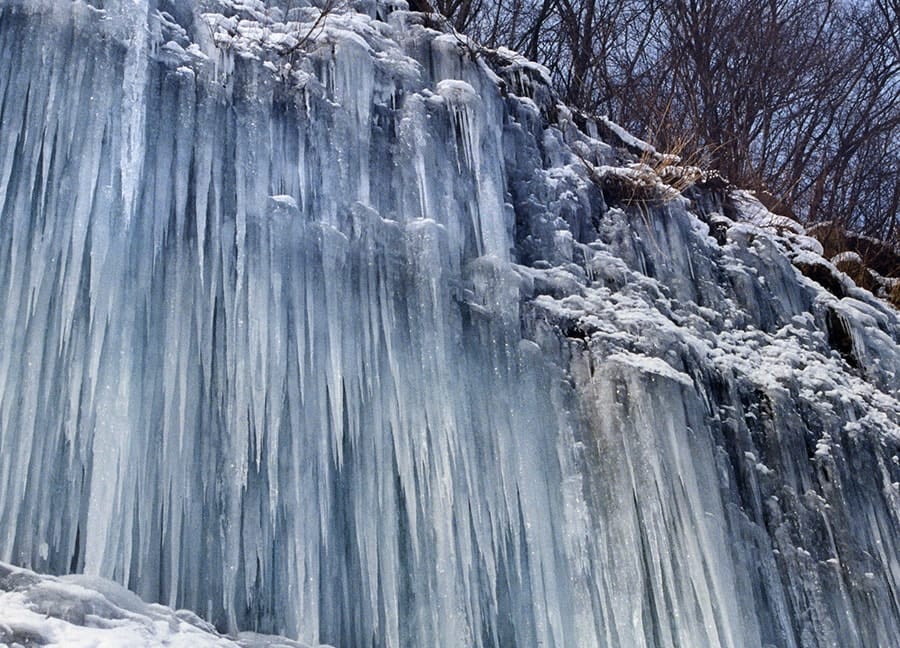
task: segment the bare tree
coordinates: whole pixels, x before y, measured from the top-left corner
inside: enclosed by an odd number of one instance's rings
[[[676,149],[721,172],[737,184],[772,192],[784,210],[809,221],[832,221],[857,232],[899,242],[900,158],[900,0],[444,0],[436,6],[456,25],[490,47],[505,44],[548,66],[563,100],[585,112],[606,114],[664,149]]]

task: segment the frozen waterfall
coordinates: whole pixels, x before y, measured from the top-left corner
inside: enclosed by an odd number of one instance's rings
[[[609,122],[574,114],[556,103],[543,69],[507,50],[487,51],[399,1],[357,2],[322,19],[314,4],[243,0],[0,0],[0,561],[51,574],[81,573],[123,584],[146,601],[192,610],[224,632],[257,631],[343,647],[855,647],[894,646],[900,636],[900,315],[836,271],[796,223],[769,213],[751,196],[700,170],[689,188],[677,193],[641,162],[659,154]],[[0,599],[0,643],[17,635]]]

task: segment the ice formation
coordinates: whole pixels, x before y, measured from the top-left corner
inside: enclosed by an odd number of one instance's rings
[[[261,632],[338,646],[872,647],[894,645],[900,630],[900,316],[836,270],[795,223],[768,213],[752,196],[662,155],[609,121],[587,119],[556,103],[544,70],[509,51],[487,51],[401,2],[361,1],[323,16],[312,4],[245,0],[0,0],[0,560],[43,572],[86,575],[87,591],[66,589],[67,600],[82,601],[107,578],[158,604],[190,609],[223,632]],[[0,641],[12,636],[57,580],[27,581],[0,597]],[[193,617],[132,603],[120,592],[107,601],[175,634],[206,631],[210,641],[226,641]]]

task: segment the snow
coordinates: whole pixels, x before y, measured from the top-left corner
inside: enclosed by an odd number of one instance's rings
[[[546,67],[529,60],[516,52],[504,47],[501,47],[491,53],[494,60],[494,67],[487,70],[490,76],[508,79],[512,91],[523,99],[532,100],[546,94],[547,89],[552,87],[551,74]]]
[[[605,116],[600,118],[600,122],[608,128],[618,139],[621,144],[629,148],[655,156],[659,154],[652,145],[634,136],[626,130]]]
[[[606,359],[607,362],[616,363],[636,369],[639,372],[646,375],[653,375],[672,380],[688,387],[692,387],[693,383],[689,375],[674,369],[662,359],[639,354],[624,352],[619,352],[610,355]]]
[[[131,592],[113,582],[77,575],[58,578],[38,575],[30,571],[0,562],[0,644],[7,646],[34,645],[66,647],[145,648],[304,648],[302,644],[282,638],[252,633],[241,633],[233,638],[220,635],[211,626],[189,611],[176,611],[160,605],[145,603]]]
[[[452,104],[457,105],[465,105],[477,102],[478,98],[477,93],[471,85],[464,81],[452,79],[445,79],[438,82],[437,87],[437,93],[447,101]]]
[[[795,221],[771,214],[749,192],[672,186],[620,147],[656,153],[609,121],[588,123],[583,133],[550,90],[547,71],[508,51],[489,52],[394,2],[332,12],[260,2],[109,1],[101,4],[0,0],[0,560],[63,577],[15,576],[0,593],[0,635],[33,632],[50,641],[124,645],[294,645],[259,633],[274,633],[313,645],[438,646],[887,646],[900,632],[900,493],[900,316],[841,274]],[[622,201],[602,180],[645,183],[641,200]]]

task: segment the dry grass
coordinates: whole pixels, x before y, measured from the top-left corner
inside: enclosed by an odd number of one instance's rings
[[[809,229],[809,233],[822,243],[825,258],[832,258],[844,252],[854,252],[860,260],[841,260],[837,265],[838,269],[847,274],[858,285],[882,296],[896,307],[900,308],[900,252],[887,243],[866,237],[856,235],[833,223],[821,223]]]
[[[900,283],[896,283],[888,297],[888,301],[893,304],[896,308],[900,309]]]
[[[680,194],[701,180],[704,176],[703,165],[703,154],[693,146],[693,142],[686,137],[677,139],[674,145],[665,153],[659,153],[653,150],[645,150],[638,161],[639,167],[648,169],[651,174]]]

